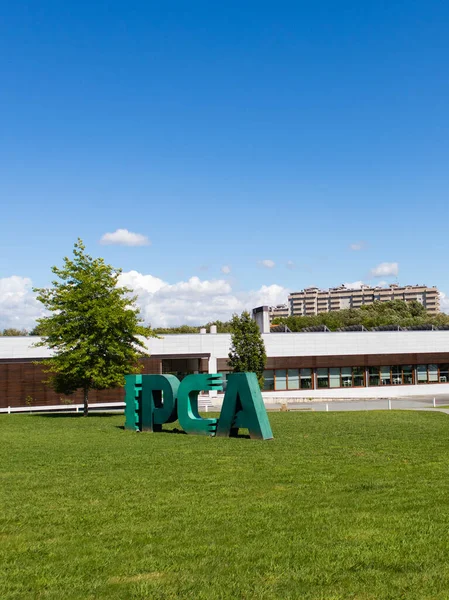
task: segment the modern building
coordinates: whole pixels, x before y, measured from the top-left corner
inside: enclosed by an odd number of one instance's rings
[[[421,330],[417,331],[361,331],[298,333],[262,333],[268,357],[265,374],[265,397],[275,394],[297,397],[330,397],[339,394],[345,397],[384,397],[394,394],[403,396],[426,393],[449,393],[449,330]],[[51,355],[51,350],[32,345],[38,339],[31,337],[0,337],[0,408],[34,405],[41,406],[82,402],[81,392],[69,397],[61,397],[43,383],[44,375],[38,361]],[[171,373],[181,377],[189,373],[222,373],[224,377],[229,373],[228,354],[231,343],[231,335],[211,333],[204,334],[166,335],[160,338],[150,338],[146,341],[151,358],[142,359],[145,373]],[[121,402],[125,397],[122,389],[91,392],[90,402]],[[269,307],[260,307],[253,312],[264,331],[269,331]]]
[[[439,290],[435,287],[428,287],[424,285],[406,286],[400,286],[392,283],[389,287],[371,287],[363,284],[360,289],[350,289],[343,285],[329,290],[321,290],[315,287],[306,288],[302,291],[291,293],[288,298],[290,314],[296,316],[309,316],[342,309],[359,308],[363,305],[371,304],[376,301],[402,300],[408,302],[414,300],[420,303],[432,315],[439,313],[440,309]]]

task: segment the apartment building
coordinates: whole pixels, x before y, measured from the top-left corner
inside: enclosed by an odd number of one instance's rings
[[[290,313],[289,305],[285,304],[274,306],[273,306],[269,308],[269,316],[271,322],[274,318],[283,317],[287,317],[291,314]]]
[[[400,300],[409,301],[415,300],[423,305],[430,314],[436,314],[440,312],[439,290],[434,286],[430,287],[424,285],[406,286],[400,286],[392,283],[389,287],[373,287],[363,284],[360,289],[350,289],[343,285],[329,290],[321,290],[315,287],[308,288],[288,295],[290,315],[316,315],[320,313],[352,308],[359,308],[363,305],[370,304],[376,301]]]

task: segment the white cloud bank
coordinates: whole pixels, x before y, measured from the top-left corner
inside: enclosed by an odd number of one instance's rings
[[[141,310],[142,318],[153,326],[174,326],[182,324],[200,325],[216,319],[228,320],[232,315],[262,305],[276,305],[286,302],[289,290],[279,285],[264,285],[258,290],[242,292],[234,292],[229,282],[222,279],[214,280],[202,280],[198,277],[192,277],[188,280],[171,284],[149,274],[143,274],[136,271],[131,271],[120,274],[120,284],[129,287],[138,298],[137,303]],[[0,329],[11,327],[31,329],[35,326],[37,318],[44,316],[45,311],[32,289],[32,281],[28,278],[14,276],[0,279]]]
[[[449,298],[447,294],[443,292],[440,292],[440,308],[441,312],[448,313],[449,313]]]
[[[170,284],[157,277],[142,274],[136,271],[121,273],[120,284],[130,287],[138,297],[138,304],[145,322],[155,326],[173,326],[183,324],[199,325],[216,319],[228,320],[232,314],[251,309],[264,304],[274,305],[286,302],[290,290],[278,285],[263,286],[257,290],[245,292],[233,292],[230,283],[224,280],[201,280],[197,277],[192,277],[187,281]]]
[[[232,315],[262,305],[275,305],[287,302],[289,290],[279,285],[265,285],[255,291],[234,292],[229,282],[223,279],[213,280],[202,280],[198,277],[192,277],[188,280],[171,284],[149,274],[143,274],[136,271],[131,271],[120,274],[120,284],[129,287],[138,298],[137,302],[144,320],[154,326],[174,326],[182,324],[199,325],[216,319],[228,320]],[[0,279],[0,329],[11,327],[31,329],[35,326],[37,318],[45,315],[45,308],[37,301],[30,278],[14,276]]]
[[[0,329],[9,328],[26,329],[30,329],[34,327],[37,318],[44,316],[45,312],[43,306],[36,299],[36,295],[32,290],[32,284],[31,279],[18,276],[12,276],[5,278],[0,278]]]
[[[355,282],[345,283],[343,284],[346,288],[351,289],[358,290],[356,289],[361,289],[361,286],[364,285],[364,282],[360,280]]]
[[[145,246],[150,245],[150,240],[144,235],[128,231],[127,229],[118,229],[112,233],[105,233],[100,240],[101,245],[111,245],[134,246]]]
[[[399,266],[397,262],[384,262],[371,269],[371,275],[374,277],[382,277],[397,276],[399,271]]]
[[[135,271],[121,273],[120,284],[130,287],[138,297],[137,303],[141,309],[143,319],[153,326],[174,326],[182,324],[199,325],[216,319],[227,320],[234,313],[239,313],[244,310],[250,310],[256,306],[286,304],[289,290],[277,284],[265,285],[254,291],[235,292],[227,280],[202,280],[197,277],[192,277],[188,280],[170,284],[157,277]],[[11,327],[33,329],[36,319],[45,315],[44,307],[36,300],[36,295],[32,290],[32,281],[28,278],[16,276],[0,279],[0,329]],[[442,292],[440,298],[442,311],[449,313],[449,296]],[[361,282],[346,283],[349,288],[358,286]]]

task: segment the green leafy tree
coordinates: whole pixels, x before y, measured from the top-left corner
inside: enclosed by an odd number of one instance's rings
[[[0,334],[2,336],[27,336],[29,332],[25,329],[9,328],[5,328]]]
[[[262,390],[264,380],[263,375],[267,357],[264,343],[259,329],[256,323],[251,317],[250,313],[246,311],[239,316],[234,314],[231,321],[231,348],[229,354],[229,364],[234,372],[253,372],[257,375],[260,386]]]
[[[274,319],[273,323],[285,323],[291,331],[298,332],[312,326],[319,326],[324,325],[332,331],[354,325],[362,325],[368,329],[375,327],[389,325],[405,327],[424,325],[430,325],[441,326],[449,324],[449,316],[441,313],[437,315],[430,315],[420,303],[416,301],[393,300],[384,302],[378,301],[371,304],[361,306],[359,309],[346,309],[310,316],[293,316]]]
[[[138,373],[141,369],[139,358],[145,354],[145,346],[138,335],[149,336],[149,330],[141,325],[138,309],[135,305],[136,297],[129,297],[130,289],[118,286],[118,278],[121,271],[105,263],[102,258],[95,259],[86,254],[82,240],[78,239],[74,246],[73,258],[65,257],[62,268],[52,267],[52,271],[59,279],[52,282],[52,287],[36,289],[38,299],[51,314],[38,320],[37,330],[43,339],[35,345],[50,347],[54,352],[54,356],[43,361],[45,372],[50,375],[47,381],[57,393],[69,395],[79,389],[83,390],[84,406],[84,416],[88,415],[88,398],[90,389],[100,390],[124,386],[124,374]]]

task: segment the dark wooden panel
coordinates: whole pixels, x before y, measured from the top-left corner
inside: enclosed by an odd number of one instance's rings
[[[76,404],[84,402],[81,390],[70,396],[56,394],[44,381],[47,377],[40,365],[30,361],[16,362],[0,362],[0,408],[26,406],[28,398],[34,406],[43,406],[63,404],[68,402]],[[92,390],[89,395],[90,402],[120,402],[124,400],[124,388],[113,389],[100,391]],[[142,373],[161,373],[161,361],[153,358],[146,358],[141,361],[143,365]]]
[[[378,366],[418,364],[441,363],[449,363],[449,352],[447,353],[421,353],[399,354],[357,355],[324,356],[286,357],[271,357],[267,359],[266,369],[301,368],[335,367],[354,366]]]
[[[230,370],[230,369],[227,358],[218,358],[217,361],[217,369],[219,372],[222,371],[226,371]]]

